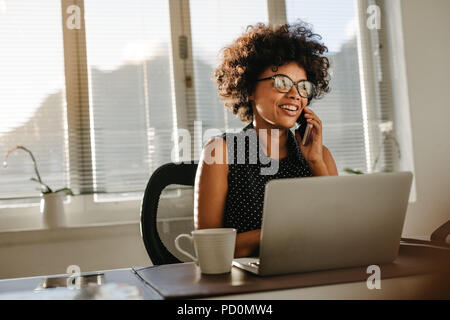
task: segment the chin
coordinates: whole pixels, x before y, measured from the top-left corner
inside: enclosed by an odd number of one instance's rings
[[[295,126],[296,120],[295,122],[295,118],[291,117],[276,116],[271,119],[268,118],[264,119],[268,126],[274,128],[281,130],[285,130],[290,129]]]
[[[290,129],[295,126],[296,121],[280,121],[275,123],[275,127],[281,130],[288,129]]]
[[[279,121],[280,126],[285,127],[283,128],[289,129],[293,127],[295,125],[297,117],[288,117],[290,118],[282,117],[284,118],[280,119],[282,121]]]

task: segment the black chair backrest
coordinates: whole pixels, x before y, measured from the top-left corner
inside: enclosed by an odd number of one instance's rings
[[[157,216],[159,200],[162,190],[167,186],[173,184],[190,186],[194,186],[196,172],[198,164],[193,161],[184,163],[168,163],[163,165],[156,169],[150,178],[145,191],[142,203],[141,212],[140,231],[148,254],[151,260],[154,265],[180,263],[181,261],[173,255],[169,251],[160,239],[157,229]]]

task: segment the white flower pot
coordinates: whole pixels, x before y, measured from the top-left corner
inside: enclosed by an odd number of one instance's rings
[[[51,193],[47,194],[43,194],[41,200],[40,207],[40,211],[42,215],[43,222],[44,228],[53,228],[64,227],[66,224],[65,214],[63,205],[64,193]]]

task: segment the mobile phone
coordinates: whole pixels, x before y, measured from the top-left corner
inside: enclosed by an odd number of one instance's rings
[[[305,111],[303,110],[299,117],[296,121],[299,126],[298,130],[302,139],[302,145],[306,145],[311,139],[311,135],[313,126],[312,124],[308,124],[306,119],[304,115]]]

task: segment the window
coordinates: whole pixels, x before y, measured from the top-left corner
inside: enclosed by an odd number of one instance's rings
[[[268,23],[267,0],[237,1],[214,1],[190,0],[190,8],[194,73],[196,108],[195,119],[190,118],[189,121],[202,121],[203,130],[210,128],[216,128],[223,131],[229,128],[243,128],[243,123],[235,117],[229,109],[225,109],[217,94],[217,88],[213,76],[214,69],[219,62],[219,51],[243,32],[246,26],[259,22]]]
[[[105,194],[142,192],[151,174],[156,168],[170,160],[171,146],[171,136],[174,126],[175,111],[171,94],[170,55],[170,24],[168,3],[164,1],[151,1],[139,0],[127,1],[125,6],[123,1],[85,1],[87,64],[88,65],[91,121],[90,126],[92,150],[94,191],[99,194],[98,199],[105,198]]]
[[[64,58],[60,1],[47,0],[38,2],[31,0],[22,1],[2,0],[0,4],[0,149],[2,160],[7,151],[15,145],[23,145],[32,151],[38,163],[38,168],[44,182],[55,189],[71,184],[68,172],[67,133],[66,129],[64,66]],[[40,201],[34,197],[39,197],[39,184],[29,180],[34,174],[33,163],[29,155],[21,149],[10,154],[7,169],[0,167],[0,205]]]
[[[389,80],[384,77],[379,52],[380,43],[377,29],[369,30],[366,25],[366,7],[374,2],[367,2],[363,7],[363,1],[346,0],[337,2],[329,0],[313,1],[299,0],[301,1],[286,0],[287,21],[291,22],[301,18],[315,26],[314,31],[322,36],[329,50],[327,55],[330,60],[331,92],[321,100],[314,102],[312,106],[324,123],[324,144],[329,147],[341,172],[347,167],[367,172],[380,171],[393,171],[395,164],[394,152],[391,140],[383,139],[383,131],[387,131],[392,117],[390,101],[390,94],[388,90]]]
[[[201,121],[202,131],[211,128],[223,130],[245,126],[219,101],[213,76],[220,50],[245,30],[246,26],[258,22],[293,22],[300,19],[312,24],[315,32],[323,36],[331,63],[331,92],[312,106],[324,122],[324,143],[333,152],[340,174],[347,167],[366,171],[395,170],[396,156],[395,141],[387,139],[386,127],[392,119],[388,76],[380,45],[383,35],[366,28],[367,6],[374,1],[288,0],[284,1],[266,0],[219,0],[129,1],[117,0],[39,1],[20,1],[0,0],[0,152],[4,153],[13,145],[21,144],[32,150],[36,156],[43,180],[55,187],[69,186],[78,194],[95,194],[95,201],[108,201],[122,199],[140,199],[151,173],[162,164],[171,161],[179,142],[171,136],[182,128],[188,129],[194,137],[194,121]],[[28,180],[34,174],[30,156],[18,151],[9,156],[7,169],[0,169],[0,205],[38,201],[39,191],[35,190],[38,185]],[[79,28],[69,29],[67,19],[78,19]],[[78,6],[79,12],[69,10],[71,5]]]

